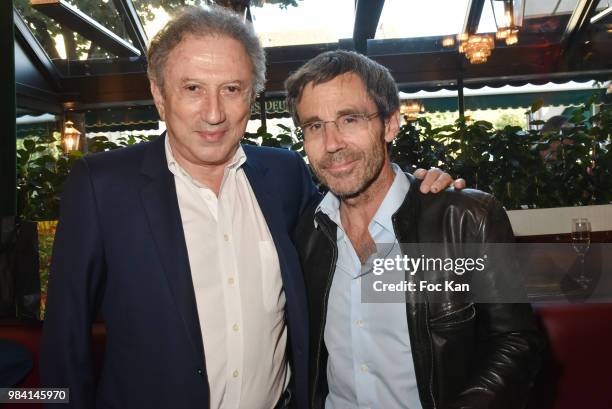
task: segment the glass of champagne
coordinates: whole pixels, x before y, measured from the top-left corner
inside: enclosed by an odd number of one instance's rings
[[[590,245],[590,241],[591,225],[588,219],[584,218],[574,218],[572,221],[572,230],[571,235],[572,245],[579,257],[580,263],[580,273],[576,280],[576,281],[583,289],[587,288],[590,281],[590,278],[585,275],[585,256],[589,249]]]

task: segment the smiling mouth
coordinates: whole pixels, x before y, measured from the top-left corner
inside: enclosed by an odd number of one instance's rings
[[[335,173],[342,173],[347,171],[350,170],[357,161],[356,159],[352,159],[354,160],[345,161],[338,163],[333,163],[325,168],[328,172]]]
[[[208,142],[217,142],[223,139],[224,136],[226,132],[225,130],[218,130],[214,131],[196,131],[196,134],[202,139]]]

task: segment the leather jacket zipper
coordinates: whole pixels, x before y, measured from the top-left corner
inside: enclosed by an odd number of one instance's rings
[[[425,300],[424,304],[425,312],[425,325],[427,333],[429,344],[429,351],[428,351],[430,359],[429,376],[429,386],[428,391],[433,405],[433,409],[436,409],[437,407],[436,401],[433,392],[433,375],[434,367],[433,346],[433,342],[431,332],[429,326],[429,304],[427,299],[427,295],[425,293]],[[395,213],[392,217],[392,222],[395,232],[400,231],[397,225],[397,217]],[[396,235],[396,238],[401,242],[401,238]]]
[[[322,230],[325,236],[330,242],[332,246],[332,261],[330,264],[330,268],[327,276],[327,280],[323,300],[323,307],[322,311],[324,312],[322,319],[321,329],[318,337],[316,362],[311,401],[311,407],[315,408],[315,401],[318,384],[320,359],[326,319],[328,297],[331,286],[333,276],[333,272],[337,259],[337,246],[335,241],[331,237],[325,225],[325,222],[322,222],[319,217],[315,217],[321,226],[323,227]]]
[[[433,343],[431,334],[429,326],[429,305],[427,301],[425,303],[425,324],[427,331],[429,343],[430,366],[429,377],[430,384],[429,385],[429,390],[430,396],[432,400],[433,405],[433,409],[436,409],[437,407],[433,392],[433,374],[434,366],[433,347]]]

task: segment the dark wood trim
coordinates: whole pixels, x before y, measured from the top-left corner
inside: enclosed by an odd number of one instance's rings
[[[467,13],[465,17],[463,28],[463,33],[474,34],[477,32],[478,27],[483,9],[486,0],[470,0],[468,4]]]
[[[114,0],[115,7],[121,16],[125,16],[124,24],[133,43],[141,52],[143,56],[146,55],[147,47],[147,36],[141,21],[131,0]]]
[[[368,40],[374,38],[385,1],[386,0],[356,0],[355,5],[355,14],[353,34],[353,41],[355,50],[363,54],[366,54]]]
[[[52,87],[53,86],[56,90],[60,90],[60,77],[56,67],[51,60],[41,45],[35,37],[30,31],[25,23],[17,11],[13,9],[12,13],[13,15],[15,31],[15,38],[23,48],[30,59],[41,71]]]
[[[0,49],[4,50],[5,61],[0,66],[0,77],[6,85],[5,91],[1,93],[3,101],[0,116],[0,121],[3,125],[4,130],[0,136],[0,218],[16,215],[16,98],[15,93],[14,18],[12,1],[1,1],[0,6]]]

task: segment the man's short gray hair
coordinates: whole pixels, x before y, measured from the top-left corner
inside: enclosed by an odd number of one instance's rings
[[[152,39],[147,52],[148,66],[147,73],[150,80],[155,82],[162,92],[164,92],[164,68],[170,53],[188,34],[199,37],[208,36],[226,36],[234,39],[242,44],[251,61],[253,73],[252,83],[254,95],[264,90],[266,68],[265,53],[251,24],[243,22],[239,15],[225,8],[218,6],[211,6],[203,7],[189,6],[181,9]]]
[[[363,82],[368,94],[376,104],[379,114],[383,119],[387,119],[399,109],[399,95],[397,86],[392,76],[387,68],[365,56],[351,51],[337,50],[323,53],[308,61],[285,81],[285,87],[287,91],[287,106],[292,115],[295,124],[299,125],[299,118],[297,114],[296,107],[300,100],[305,86],[310,83],[317,85],[331,80],[344,73],[355,73]]]

